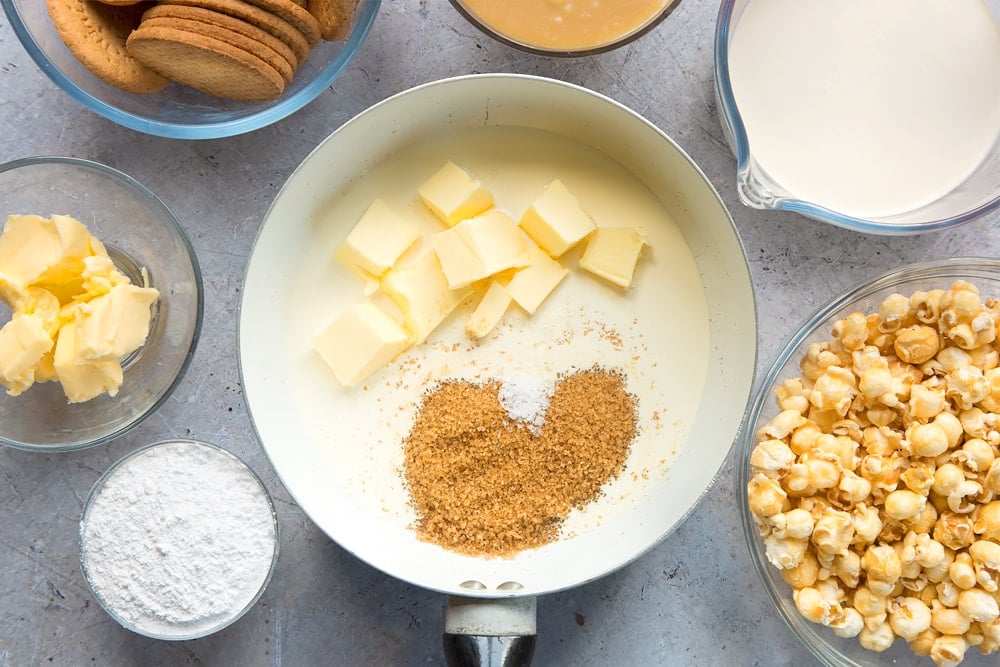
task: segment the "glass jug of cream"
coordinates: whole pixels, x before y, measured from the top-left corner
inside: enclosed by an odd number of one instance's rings
[[[736,155],[740,198],[747,206],[796,211],[819,220],[874,234],[907,234],[948,228],[1000,206],[1000,1],[991,0],[723,0],[716,30],[716,90],[727,136]]]

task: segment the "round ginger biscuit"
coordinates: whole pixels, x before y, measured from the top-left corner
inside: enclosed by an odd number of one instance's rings
[[[160,91],[169,84],[169,80],[145,66],[129,54],[126,47],[126,40],[130,32],[139,24],[142,6],[116,6],[84,0],[46,0],[46,7],[56,32],[69,50],[91,73],[110,85],[130,93],[152,93]]]
[[[299,65],[307,59],[312,45],[301,31],[289,22],[274,14],[242,0],[160,0],[157,6],[185,6],[206,9],[240,19],[258,27],[268,32],[285,42],[295,52]]]
[[[285,84],[280,73],[260,58],[218,39],[167,27],[141,25],[128,37],[127,46],[130,53],[144,64],[176,82],[215,96],[238,100],[257,101],[275,99],[283,93]]]
[[[306,7],[310,14],[316,19],[319,24],[322,38],[326,41],[336,41],[347,34],[356,1],[352,0],[308,0]]]
[[[237,18],[211,10],[198,7],[179,5],[158,4],[148,9],[143,15],[143,21],[155,18],[174,18],[186,21],[197,21],[237,33],[256,41],[277,52],[288,61],[294,70],[300,63],[298,55],[289,45],[271,33],[241,19]],[[303,38],[302,47],[308,49]]]
[[[236,31],[228,30],[212,24],[202,22],[171,17],[151,17],[143,19],[140,27],[163,26],[202,35],[220,40],[245,51],[260,58],[280,73],[286,85],[290,83],[294,75],[294,67],[292,63],[277,51]],[[291,54],[293,61],[295,54]]]
[[[321,39],[320,25],[310,12],[292,0],[244,0],[244,1],[267,11],[283,19],[300,30],[311,46],[315,46]]]

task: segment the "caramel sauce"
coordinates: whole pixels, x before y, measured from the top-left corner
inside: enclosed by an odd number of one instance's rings
[[[674,0],[459,0],[464,9],[487,28],[512,41],[533,48],[556,51],[574,51],[595,49],[610,45],[640,30],[662,13]]]

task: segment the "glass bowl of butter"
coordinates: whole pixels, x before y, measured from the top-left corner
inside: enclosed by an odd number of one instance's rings
[[[172,213],[150,190],[126,174],[96,162],[67,157],[29,157],[0,165],[0,191],[4,192],[0,231],[0,444],[31,451],[69,451],[105,443],[125,433],[155,411],[173,391],[192,358],[203,318],[203,290],[200,269],[188,236]]]

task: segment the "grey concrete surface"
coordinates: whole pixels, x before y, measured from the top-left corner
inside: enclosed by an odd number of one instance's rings
[[[94,159],[125,171],[151,187],[182,220],[192,238],[205,274],[206,321],[193,365],[170,400],[135,431],[108,445],[61,456],[0,450],[0,667],[31,665],[440,665],[443,600],[440,595],[391,579],[351,556],[320,532],[283,489],[253,434],[242,394],[236,360],[236,319],[242,276],[255,233],[272,198],[296,165],[332,130],[368,106],[411,85],[462,73],[509,71],[542,75],[582,84],[634,108],[673,137],[703,169],[725,200],[743,237],[760,303],[760,367],[768,365],[781,343],[814,307],[856,282],[903,263],[945,256],[1000,253],[997,213],[948,232],[903,238],[866,236],[815,223],[797,215],[752,211],[738,203],[734,185],[734,161],[723,140],[713,95],[712,47],[716,2],[685,0],[663,24],[627,48],[587,59],[563,60],[526,55],[485,39],[442,0],[387,0],[363,49],[340,81],[301,111],[271,127],[240,137],[198,142],[171,141],[124,130],[78,106],[39,71],[20,46],[5,19],[0,16],[0,161],[38,154],[64,154]],[[175,643],[153,641],[123,630],[102,612],[85,587],[78,564],[76,532],[83,499],[101,472],[134,446],[178,434],[212,441],[242,456],[265,480],[276,502],[282,534],[282,554],[272,582],[260,603],[237,624],[207,639]],[[539,599],[538,665],[807,665],[815,662],[777,616],[749,563],[740,532],[731,461],[688,520],[668,539],[634,563],[601,580]]]

